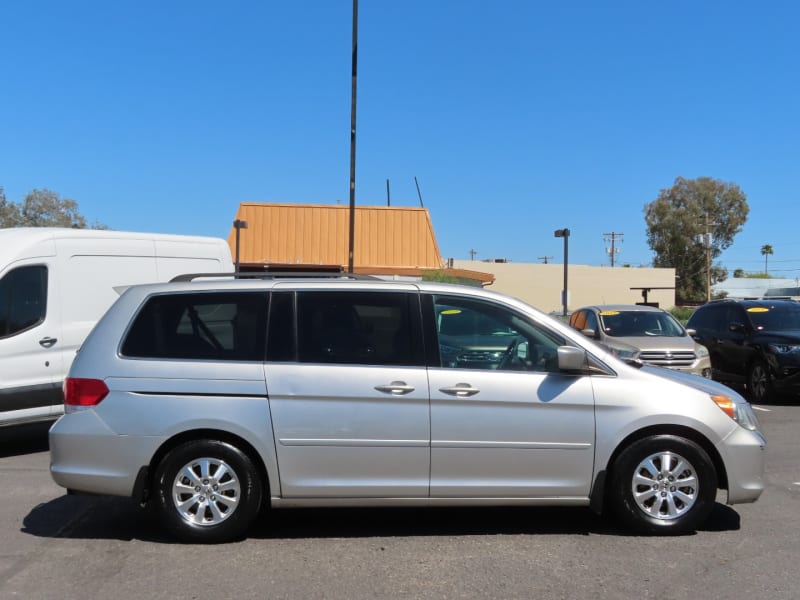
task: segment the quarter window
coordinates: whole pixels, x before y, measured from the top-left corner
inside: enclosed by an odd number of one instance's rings
[[[40,265],[17,268],[8,272],[0,281],[0,338],[9,337],[31,328],[44,321],[46,315],[47,295],[47,267]]]
[[[267,294],[254,292],[223,293],[181,294],[155,296],[149,299],[136,318],[122,346],[122,354],[129,357],[264,361],[267,305]]]

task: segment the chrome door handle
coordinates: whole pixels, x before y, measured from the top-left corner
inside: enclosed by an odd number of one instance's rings
[[[57,341],[57,338],[46,337],[39,340],[39,344],[44,347],[48,348],[53,346]]]
[[[381,392],[391,394],[396,396],[399,395],[404,395],[416,390],[413,386],[408,385],[402,381],[394,381],[389,384],[377,386],[374,389]]]
[[[466,397],[473,396],[481,391],[477,388],[473,387],[467,383],[459,383],[452,387],[439,388],[439,391],[443,392],[443,393],[460,397]]]

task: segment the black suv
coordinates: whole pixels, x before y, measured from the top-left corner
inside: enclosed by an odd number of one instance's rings
[[[699,306],[687,322],[687,329],[695,330],[694,339],[708,348],[711,358],[713,379],[720,381],[746,384],[749,394],[754,402],[764,402],[774,392],[780,393],[800,391],[800,303],[789,300],[722,300]]]

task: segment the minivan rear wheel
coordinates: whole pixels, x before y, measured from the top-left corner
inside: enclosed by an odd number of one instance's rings
[[[183,444],[170,451],[158,465],[155,476],[156,507],[166,528],[178,539],[189,542],[217,543],[235,540],[243,536],[259,512],[262,499],[262,487],[257,469],[246,454],[231,444],[216,440],[195,440]]]
[[[715,502],[717,485],[717,476],[712,462],[707,453],[697,444],[681,437],[669,435],[658,435],[645,438],[632,444],[622,451],[613,466],[610,501],[613,512],[623,524],[638,532],[665,535],[675,535],[694,531],[707,517]]]

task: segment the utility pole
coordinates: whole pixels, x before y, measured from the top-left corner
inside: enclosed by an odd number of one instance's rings
[[[604,233],[604,242],[609,243],[610,241],[610,248],[606,248],[606,252],[610,255],[611,268],[615,267],[615,256],[621,250],[616,245],[617,239],[621,245],[623,239],[624,233],[614,232],[613,231],[609,233]]]
[[[707,295],[707,302],[710,302],[711,298],[711,245],[712,237],[710,231],[710,226],[709,215],[707,211],[705,214],[705,232],[704,239],[706,251],[706,273]]]
[[[470,255],[470,260],[473,261],[475,260],[475,256],[477,253],[477,251],[473,249],[470,249],[469,253]]]
[[[538,259],[543,261],[543,264],[548,264],[548,261],[554,258],[552,257],[554,256],[541,256],[543,257],[538,257]]]
[[[349,236],[348,259],[348,272],[353,274],[354,270],[355,201],[355,180],[356,158],[356,104],[357,82],[357,53],[358,27],[358,0],[353,0],[352,51],[351,74],[351,118],[350,141],[350,184],[349,207]]]

